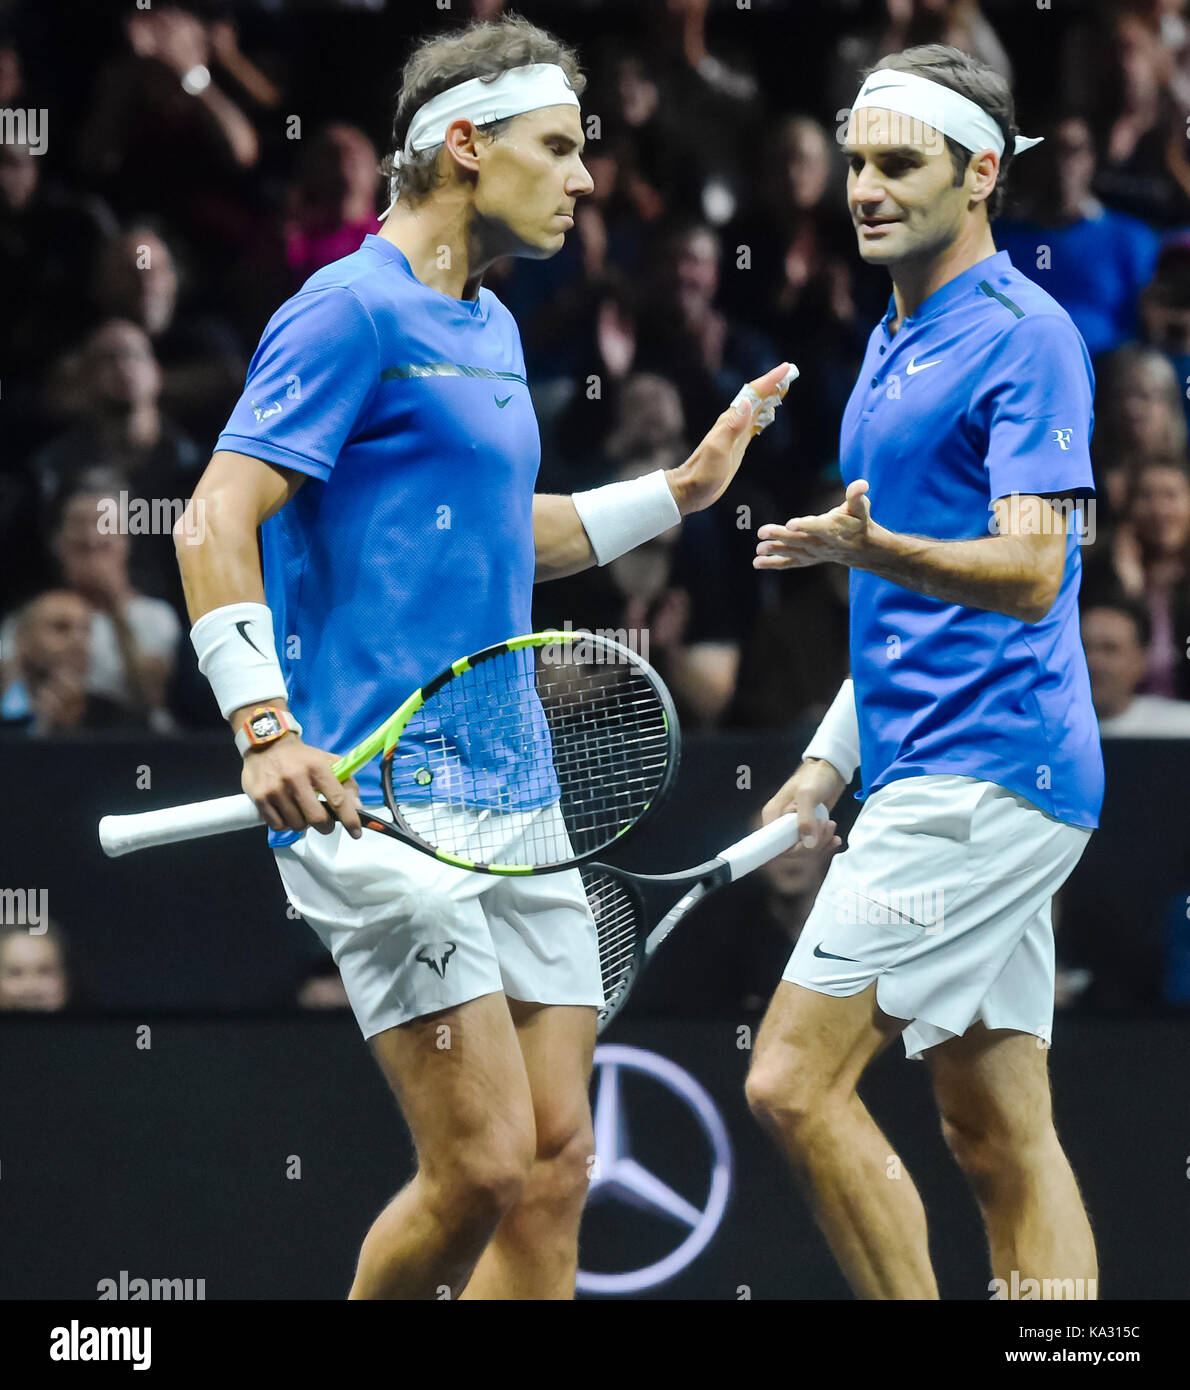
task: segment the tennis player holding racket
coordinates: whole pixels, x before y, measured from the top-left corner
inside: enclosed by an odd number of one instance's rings
[[[1086,348],[1066,312],[996,250],[989,224],[1005,163],[1035,142],[1016,136],[1011,93],[1000,76],[956,49],[932,45],[883,58],[861,87],[846,131],[847,193],[862,258],[889,268],[893,290],[843,417],[840,457],[847,499],[830,513],[760,528],[757,567],[782,568],[833,562],[849,566],[852,672],[790,782],[765,809],[765,817],[835,801],[861,763],[866,798],[844,853],[834,859],[760,1031],[748,1088],[751,1104],[793,1162],[833,1253],[860,1298],[937,1298],[921,1200],[855,1091],[867,1064],[900,1034],[908,1055],[926,1058],[946,1138],[981,1202],[996,1280],[1052,1280],[1071,1297],[1096,1286],[1095,1246],[1074,1176],[1053,1128],[1047,1061],[1055,996],[1050,900],[1078,861],[1099,818],[1104,772],[1078,624],[1079,549],[1058,502],[1091,491],[1092,372]]]
[[[377,1218],[361,1248],[351,1298],[572,1298],[578,1229],[594,1147],[587,1094],[601,984],[594,926],[578,870],[521,879],[469,873],[362,828],[354,805],[382,806],[375,762],[341,786],[331,765],[390,714],[393,704],[461,655],[529,630],[532,583],[606,562],[715,501],[733,477],[751,434],[769,418],[788,374],[784,363],[745,389],[680,468],[580,495],[533,496],[540,446],[516,323],[481,280],[498,256],[550,257],[562,247],[577,199],[590,191],[578,97],[584,85],[573,54],[545,32],[512,18],[423,43],[406,65],[394,125],[393,199],[379,234],[316,275],[271,318],[251,364],[246,386],[193,498],[205,508],[205,541],[177,546],[199,660],[244,755],[242,785],[266,816],[286,894],[334,955],[358,1022],[399,1102],[417,1147],[418,1173]]]

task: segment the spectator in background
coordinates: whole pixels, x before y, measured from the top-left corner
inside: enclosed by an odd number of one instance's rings
[[[105,241],[118,230],[111,210],[98,198],[80,194],[46,176],[44,168],[48,147],[39,151],[29,144],[1,142],[0,147],[0,302],[4,307],[4,331],[0,338],[0,378],[4,383],[7,416],[16,383],[32,382],[85,327],[85,305],[78,287],[88,282]]]
[[[244,201],[249,192],[241,177],[258,163],[259,141],[252,122],[211,76],[216,54],[208,25],[182,6],[169,4],[128,10],[124,22],[129,51],[108,61],[99,71],[91,106],[82,119],[78,147],[79,172],[87,179],[96,180],[122,217],[135,216],[149,205],[168,222],[187,229],[196,251],[207,250],[212,271],[217,269],[218,252],[243,246],[249,227]]]
[[[828,564],[779,574],[761,574],[755,614],[743,643],[736,697],[728,720],[733,726],[780,729],[805,721],[820,721],[850,670],[848,575],[843,567]],[[831,481],[807,493],[807,514],[822,514],[842,503],[844,492],[841,482]]]
[[[119,528],[119,491],[94,474],[84,478],[78,489],[64,498],[52,539],[53,552],[60,568],[64,586],[88,602],[92,610],[86,685],[87,692],[114,702],[133,718],[160,732],[170,731],[172,722],[165,709],[165,695],[183,628],[171,603],[136,592],[129,577],[130,536]]]
[[[378,184],[379,157],[374,145],[359,128],[339,121],[323,128],[303,150],[296,179],[288,191],[284,237],[284,260],[290,271],[289,295],[297,291],[316,270],[358,249],[364,238],[377,227],[376,197]]]
[[[715,594],[712,570],[723,566],[714,566],[713,533],[703,538],[695,561],[702,573],[700,597],[709,600],[697,606],[688,587],[691,577],[678,571],[678,544],[685,525],[681,524],[611,562],[606,568],[615,593],[616,607],[610,627],[626,629],[629,634],[647,634],[649,659],[672,691],[681,722],[688,727],[713,728],[718,724],[734,693],[740,649],[731,613],[722,591]],[[624,469],[617,481],[653,471],[650,463]]]
[[[977,0],[885,0],[886,18],[883,23],[864,32],[846,35],[839,41],[828,81],[829,94],[834,109],[845,112],[858,91],[858,73],[874,66],[879,58],[917,45],[939,43],[957,47],[997,71],[1011,87],[1014,83],[1011,61],[993,26],[983,14]]]
[[[639,370],[664,374],[677,384],[686,418],[695,418],[708,400],[730,401],[743,383],[762,373],[766,363],[781,359],[781,353],[767,338],[717,307],[721,245],[719,235],[703,223],[686,223],[673,226],[657,240],[652,297],[641,314],[636,365]],[[747,475],[753,482],[761,481],[774,493],[784,483],[789,470],[792,439],[788,413],[779,410],[772,425],[750,445]]]
[[[644,8],[652,26],[647,69],[659,92],[654,125],[663,123],[668,137],[653,152],[653,176],[670,212],[703,218],[717,226],[730,220],[744,191],[738,153],[754,139],[759,115],[759,84],[748,66],[746,51],[734,54],[730,63],[710,50],[706,30],[709,0],[645,0]],[[648,123],[638,129],[642,141],[650,139]]]
[[[1176,91],[1174,58],[1163,45],[1159,23],[1134,8],[1102,7],[1093,22],[1070,30],[1064,45],[1060,86],[1071,109],[1087,112],[1099,158],[1094,190],[1107,205],[1163,228],[1190,222],[1190,173],[1185,164],[1185,114]]]
[[[553,583],[541,595],[542,615],[539,625],[558,625],[568,620],[578,627],[644,634],[649,648],[642,654],[655,665],[673,693],[681,720],[699,728],[716,726],[734,693],[741,626],[720,535],[711,517],[698,512],[648,543],[608,564]],[[660,376],[641,374],[628,378],[616,399],[616,419],[603,453],[591,462],[591,475],[583,485],[594,486],[677,466],[688,454],[681,401],[673,384]]]
[[[1167,357],[1156,349],[1131,343],[1118,349],[1099,362],[1096,396],[1096,418],[1092,449],[1099,500],[1106,505],[1110,520],[1122,517],[1129,493],[1141,469],[1150,463],[1179,465],[1187,454],[1187,429],[1179,382]]]
[[[139,223],[109,240],[98,259],[91,296],[102,321],[116,319],[135,324],[146,332],[162,372],[161,407],[186,430],[201,439],[215,438],[242,384],[248,362],[233,329],[224,320],[191,303],[179,314],[180,277],[175,256],[168,243],[151,225]]]
[[[1150,618],[1151,638],[1146,676],[1140,688],[1143,693],[1182,699],[1190,698],[1190,660],[1186,651],[1190,627],[1190,471],[1183,461],[1145,464],[1137,473],[1130,494],[1123,524],[1118,530],[1113,555],[1116,572],[1126,593],[1143,600]]]
[[[32,455],[30,465],[47,503],[54,503],[72,489],[84,473],[97,467],[111,473],[131,498],[184,502],[191,495],[207,456],[190,437],[182,432],[160,408],[163,374],[145,330],[132,322],[112,318],[95,330],[67,368],[68,392],[76,404],[77,423]],[[133,559],[133,580],[148,592],[180,605],[182,591],[169,533],[142,537]]]
[[[68,1006],[71,994],[62,935],[58,927],[50,921],[43,930],[35,933],[23,926],[0,928],[0,1012],[60,1012]]]
[[[1178,382],[1182,409],[1190,428],[1190,244],[1166,245],[1160,254],[1153,278],[1141,295],[1140,314],[1144,340],[1168,357]]]
[[[29,601],[6,626],[3,693],[0,697],[0,732],[45,738],[103,729],[127,729],[134,726],[118,703],[86,691],[92,617],[92,608],[80,595],[66,590],[51,590]]]
[[[1014,265],[1044,288],[1068,311],[1093,357],[1138,336],[1137,308],[1140,294],[1153,275],[1158,251],[1158,236],[1140,220],[1105,208],[1090,192],[1095,172],[1094,144],[1088,123],[1080,116],[1067,116],[1038,130],[1045,140],[1027,162],[1013,172],[1018,214],[996,221],[994,235],[997,248],[1008,251]]]
[[[846,210],[843,166],[827,132],[812,117],[790,114],[776,123],[762,149],[755,203],[725,233],[726,250],[721,271],[724,302],[729,312],[758,326],[801,371],[801,378],[783,407],[790,428],[790,450],[797,459],[800,476],[788,475],[786,490],[776,498],[778,509],[794,515],[804,503],[805,481],[837,457],[839,423],[866,348],[868,320],[881,316],[888,301],[887,278],[859,262],[849,252],[854,236]],[[864,308],[857,310],[857,289]]]
[[[629,465],[666,469],[675,467],[686,458],[685,419],[681,398],[674,384],[663,376],[638,372],[627,379],[617,397],[615,424],[605,443],[606,466],[600,471],[616,472]]]
[[[1190,702],[1153,695],[1137,695],[1147,671],[1151,641],[1151,625],[1147,609],[1142,601],[1121,596],[1115,599],[1103,598],[1084,606],[1081,616],[1082,639],[1090,675],[1092,695],[1102,737],[1136,737],[1145,738],[1190,737]]]

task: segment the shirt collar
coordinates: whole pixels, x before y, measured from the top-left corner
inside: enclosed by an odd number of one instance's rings
[[[1007,251],[999,251],[981,260],[947,282],[924,300],[915,313],[902,321],[898,335],[908,326],[914,325],[943,313],[971,288],[982,280],[1005,273],[1013,268]],[[886,333],[896,314],[895,295],[890,294],[887,311],[882,321],[882,325]]]
[[[407,276],[429,293],[437,295],[443,300],[471,317],[484,321],[487,316],[487,308],[484,302],[483,288],[481,287],[475,300],[459,299],[436,290],[422,282],[414,273],[404,253],[393,243],[386,238],[370,233],[364,237],[361,249],[365,247],[375,251],[386,259],[399,265]]]

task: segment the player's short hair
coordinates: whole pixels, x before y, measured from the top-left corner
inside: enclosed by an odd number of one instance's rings
[[[393,174],[393,154],[403,149],[412,118],[427,101],[461,82],[475,78],[494,80],[507,70],[530,64],[555,64],[563,69],[577,97],[587,85],[574,51],[551,34],[514,14],[492,22],[475,22],[457,34],[427,38],[416,47],[404,66],[393,124],[390,150],[380,168],[387,179]],[[403,159],[396,177],[400,198],[418,202],[442,183],[436,166],[441,144]],[[514,116],[482,126],[486,136],[498,139]]]
[[[1101,609],[1122,614],[1132,623],[1139,646],[1147,651],[1152,642],[1152,622],[1147,606],[1143,600],[1132,595],[1117,591],[1113,592],[1101,592],[1086,599],[1080,605],[1081,615],[1084,619],[1094,610]]]
[[[988,216],[990,221],[1001,213],[1005,197],[1007,177],[1012,160],[1017,129],[1013,96],[1006,80],[992,68],[959,49],[943,44],[925,44],[885,56],[861,74],[862,82],[874,71],[889,69],[911,73],[946,87],[969,99],[985,111],[1001,129],[1005,142],[996,184],[987,201]],[[947,135],[946,142],[954,167],[954,185],[962,184],[972,152]]]

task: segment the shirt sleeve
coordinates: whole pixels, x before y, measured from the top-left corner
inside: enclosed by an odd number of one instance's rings
[[[1073,323],[1056,315],[1024,316],[999,341],[974,398],[975,415],[986,431],[985,465],[991,500],[1014,494],[1043,496],[1067,493],[1093,493],[1094,486],[1089,443],[1093,426],[1093,375],[1087,351]]]
[[[245,388],[218,440],[216,449],[232,450],[325,480],[330,476],[338,456],[366,412],[379,381],[378,339],[370,315],[351,290],[341,286],[301,292],[279,308],[268,324],[250,364]]]

